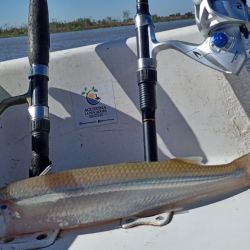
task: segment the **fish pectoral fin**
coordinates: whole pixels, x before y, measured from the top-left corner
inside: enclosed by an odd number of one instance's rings
[[[196,164],[203,165],[203,157],[197,156],[194,156],[190,157],[180,157],[173,159],[175,160],[179,160],[193,164]]]
[[[126,218],[121,220],[121,227],[124,229],[128,229],[139,226],[148,225],[153,226],[157,226],[159,227],[164,226],[168,224],[172,221],[174,214],[173,210],[169,212],[167,212],[160,214],[148,217],[140,217],[134,216]]]

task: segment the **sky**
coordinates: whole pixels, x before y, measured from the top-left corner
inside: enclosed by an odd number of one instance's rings
[[[50,15],[50,20],[55,19],[61,21],[68,21],[76,19],[82,17],[86,17],[94,19],[101,19],[110,16],[113,18],[122,19],[122,12],[125,10],[129,10],[132,18],[135,14],[136,0],[48,0],[49,9]],[[27,23],[28,11],[28,6],[29,0],[0,0],[0,26],[8,25],[9,26],[20,26]],[[163,16],[178,12],[183,13],[193,10],[192,0],[149,0],[150,5],[151,13],[161,15]]]

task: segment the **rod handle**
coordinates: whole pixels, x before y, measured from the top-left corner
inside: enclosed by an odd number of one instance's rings
[[[49,27],[49,20],[48,7],[47,0],[30,0],[29,5],[28,31],[29,41],[29,59],[30,65],[37,64],[49,65],[49,50],[50,46]]]
[[[147,15],[151,14],[149,12],[149,5],[148,0],[137,0],[137,14],[143,15],[143,14]]]

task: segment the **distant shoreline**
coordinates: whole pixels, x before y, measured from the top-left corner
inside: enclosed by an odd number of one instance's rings
[[[85,30],[89,30],[103,28],[119,27],[131,25],[134,25],[134,20],[131,18],[121,21],[115,20],[109,17],[105,19],[96,21],[89,18],[80,18],[74,21],[68,22],[61,22],[54,20],[50,23],[50,32],[51,34],[55,33],[70,32]],[[7,38],[14,37],[27,36],[27,25],[20,27],[0,27],[0,38]],[[163,17],[161,16],[153,15],[152,18],[155,23],[160,22],[166,22],[179,20],[190,19],[195,18],[192,12],[187,13],[183,14],[178,13]]]

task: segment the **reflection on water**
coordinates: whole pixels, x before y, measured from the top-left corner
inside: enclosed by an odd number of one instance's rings
[[[51,35],[51,51],[55,51],[79,47],[92,44],[100,43],[113,40],[120,39],[125,39],[130,37],[135,36],[135,30],[133,25],[129,26],[109,28],[105,28],[93,30],[89,30],[73,32],[61,33]],[[28,52],[28,42],[27,37],[18,37],[16,38],[8,38],[0,39],[0,61],[10,60],[27,56]],[[178,21],[158,23],[156,25],[156,30],[157,32],[188,26],[194,24],[194,20],[178,20]]]

